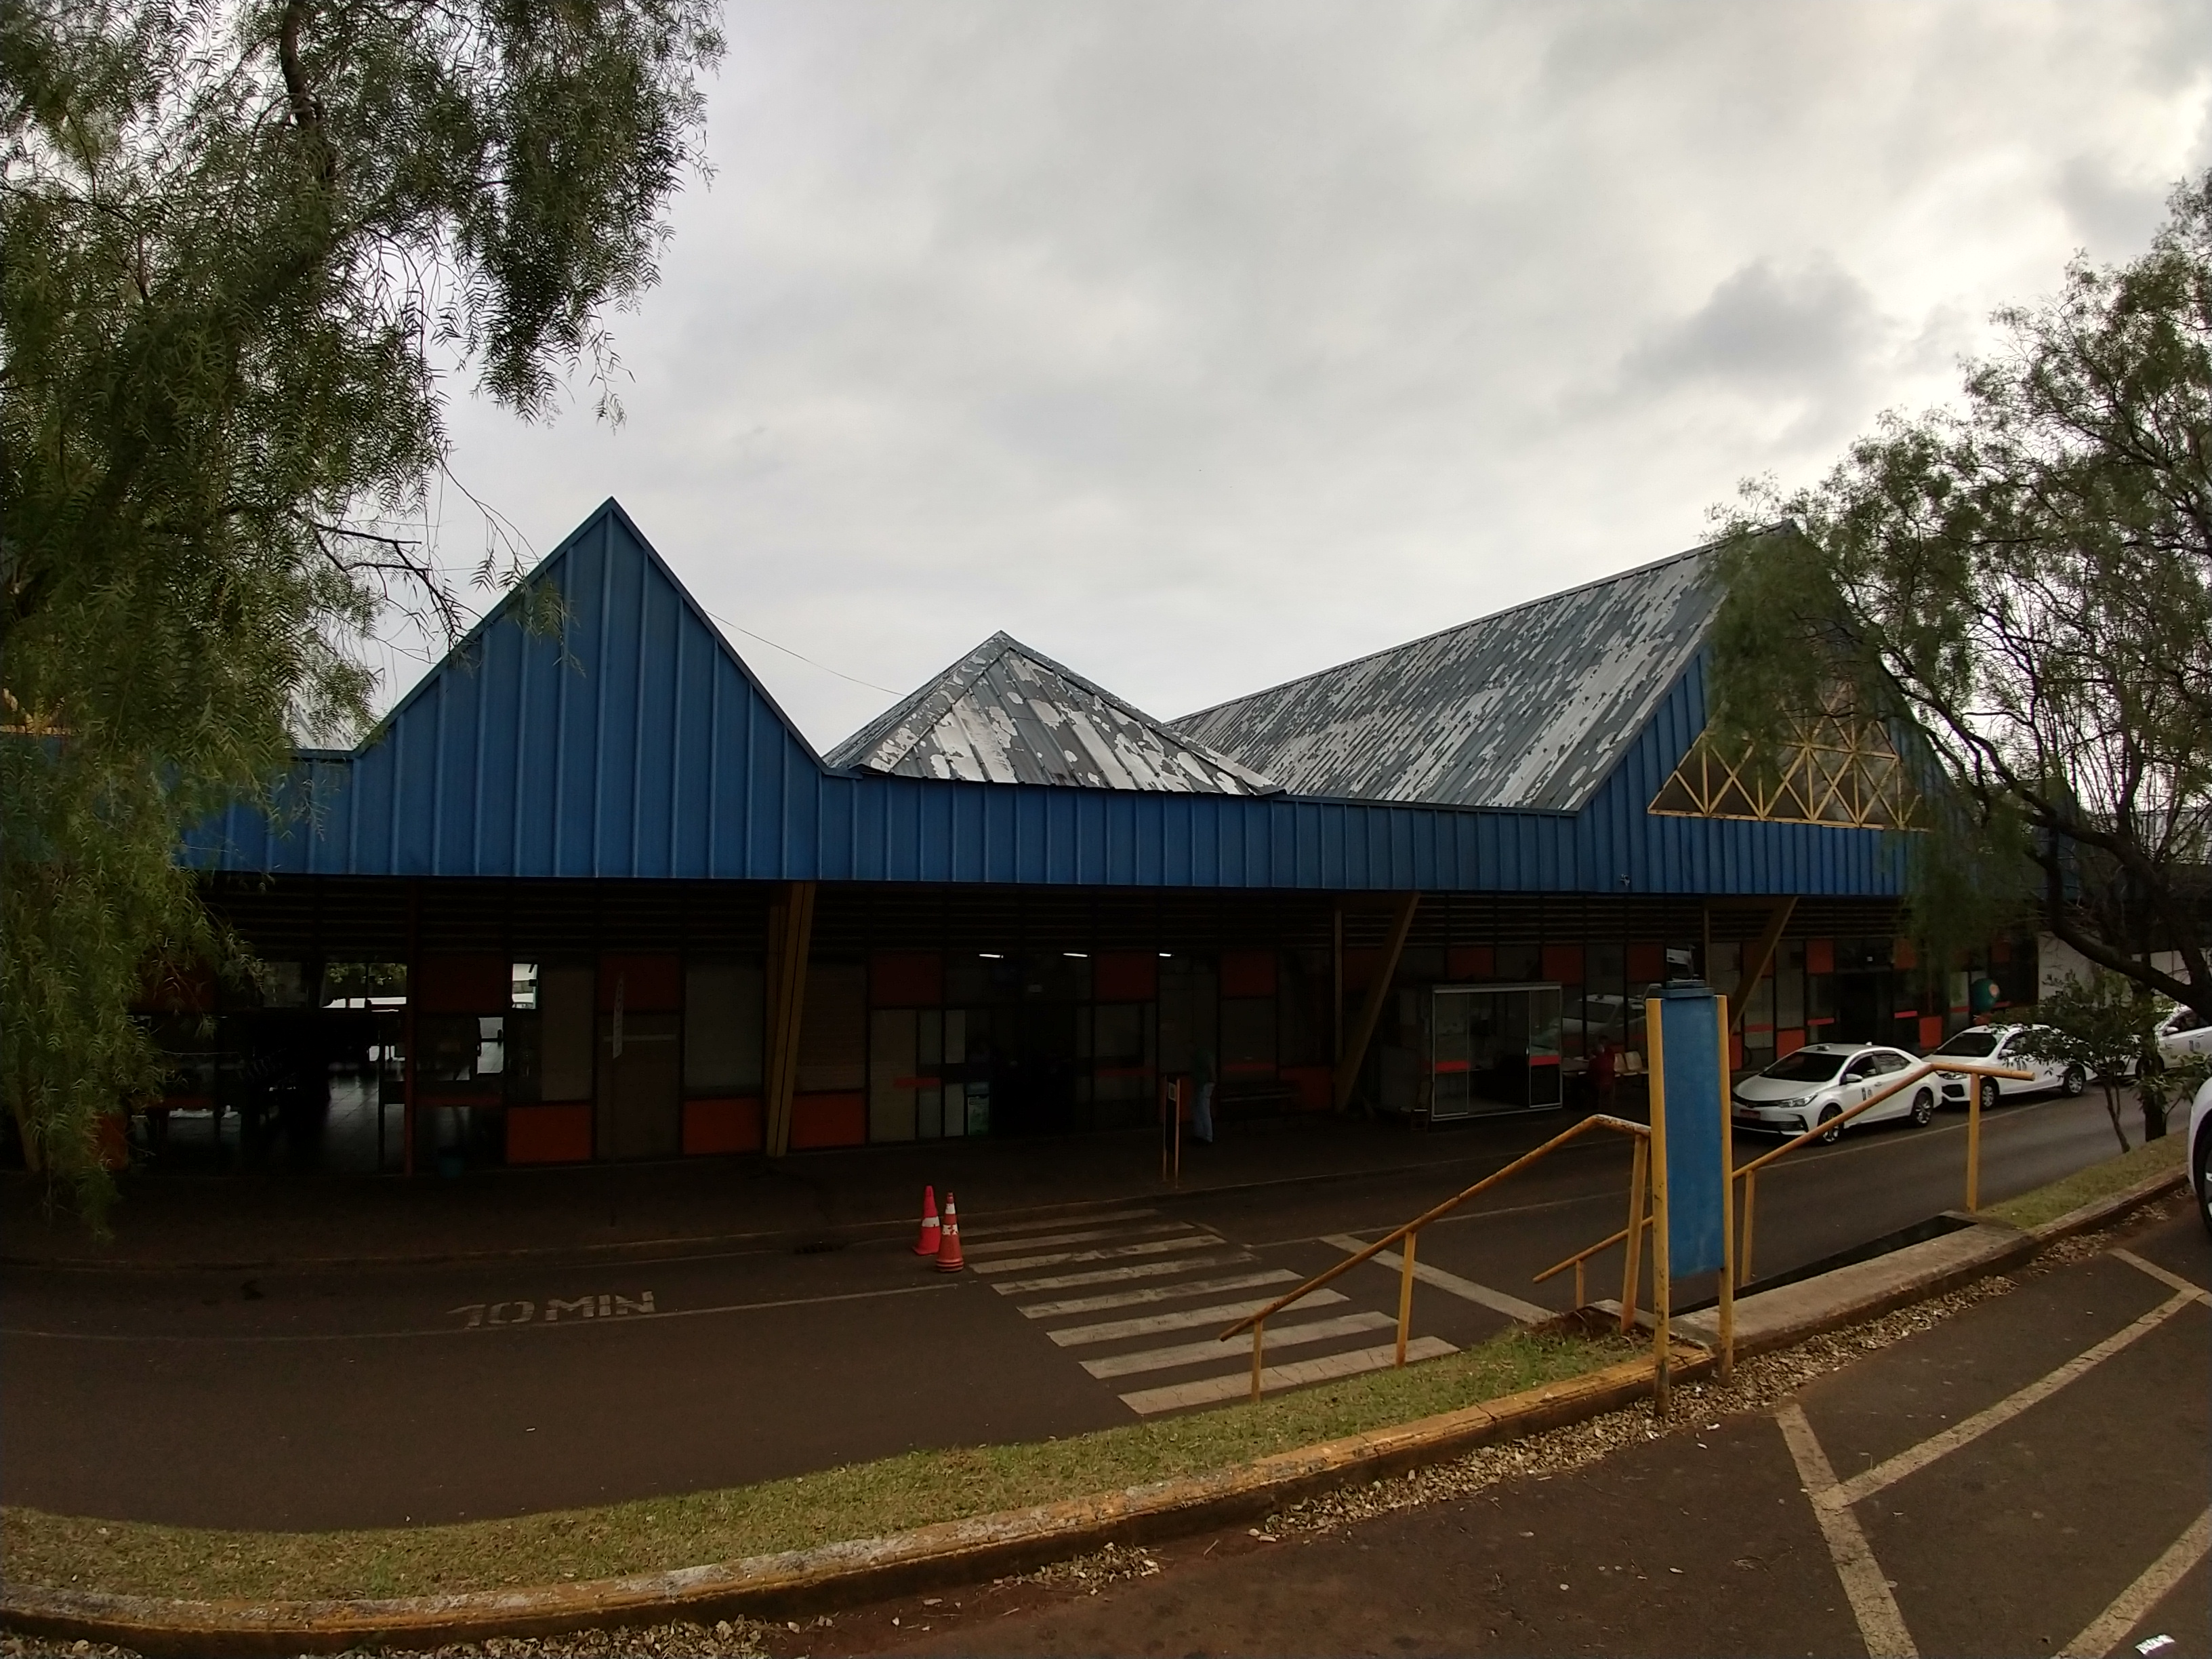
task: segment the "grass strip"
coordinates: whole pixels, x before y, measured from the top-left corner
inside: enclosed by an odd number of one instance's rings
[[[1041,1443],[925,1451],[750,1486],[591,1508],[427,1527],[302,1534],[204,1529],[61,1516],[17,1506],[0,1510],[0,1549],[12,1583],[199,1599],[369,1597],[452,1593],[659,1571],[896,1533],[919,1526],[1232,1467],[1259,1456],[1410,1420],[1583,1374],[1642,1351],[1622,1340],[1514,1331],[1456,1354],[1231,1407]]]
[[[2060,1180],[1984,1209],[1986,1216],[2023,1229],[2036,1227],[2094,1200],[2124,1190],[2162,1170],[2179,1168],[2184,1159],[2185,1134],[2169,1130],[2167,1134],[2137,1146],[2130,1152],[2086,1168]]]

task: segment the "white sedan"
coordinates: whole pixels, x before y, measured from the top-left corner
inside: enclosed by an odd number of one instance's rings
[[[2212,1079],[2202,1085],[2194,1100],[2188,1125],[2191,1176],[2200,1214],[2209,1232],[2212,1231]]]
[[[2166,1065],[2177,1065],[2191,1057],[2212,1054],[2212,1024],[2187,1006],[2178,1006],[2156,1026],[2153,1038],[2159,1055]]]
[[[1948,1056],[2032,1071],[2033,1079],[1982,1078],[1977,1080],[1983,1109],[1994,1109],[2003,1097],[2055,1091],[2069,1097],[2081,1096],[2090,1080],[2085,1068],[2079,1064],[2028,1056],[2021,1051],[2023,1039],[2036,1028],[2027,1024],[2005,1024],[1972,1027],[1959,1031],[1928,1054],[1927,1059],[1936,1062]],[[1963,1108],[1969,1100],[1970,1078],[1954,1073],[1942,1076],[1942,1096],[1945,1105]]]
[[[1735,1126],[1741,1129],[1792,1136],[1835,1118],[1894,1081],[1894,1075],[1919,1063],[1912,1054],[1883,1045],[1839,1042],[1806,1045],[1738,1083],[1733,1091]],[[1854,1125],[1901,1117],[1923,1126],[1931,1120],[1938,1102],[1935,1079],[1929,1078],[1913,1089],[1901,1091],[1852,1121]],[[1839,1125],[1820,1138],[1832,1144],[1842,1132]]]

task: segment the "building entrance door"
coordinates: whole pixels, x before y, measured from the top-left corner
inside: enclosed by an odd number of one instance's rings
[[[1553,1109],[1563,1103],[1560,1048],[1561,988],[1556,982],[1435,988],[1431,1012],[1430,1116],[1436,1122],[1496,1113]]]
[[[596,1154],[601,1159],[645,1159],[678,1157],[682,1152],[682,1127],[680,1017],[672,1013],[607,1014],[599,1018],[596,1134]]]

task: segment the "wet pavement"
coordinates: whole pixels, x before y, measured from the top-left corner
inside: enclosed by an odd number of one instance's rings
[[[1810,1382],[1765,1409],[1700,1421],[1706,1402],[1679,1398],[1676,1430],[1581,1467],[1503,1480],[1462,1496],[1320,1530],[1238,1528],[1136,1553],[1131,1577],[997,1584],[857,1610],[775,1643],[778,1652],[973,1654],[2154,1654],[2180,1659],[2212,1655],[2212,1585],[2206,1559],[2212,1490],[2210,1247],[2197,1218],[2179,1204],[2080,1260],[2021,1273],[2014,1287]]]
[[[0,1462],[0,1499],[61,1512],[192,1524],[310,1529],[510,1514],[735,1485],[927,1447],[1000,1443],[1083,1431],[1210,1401],[1249,1358],[1206,1341],[1243,1306],[1342,1260],[1344,1237],[1374,1237],[1561,1127],[1558,1117],[1394,1141],[1425,1150],[1424,1164],[1359,1170],[1373,1126],[1249,1136],[1188,1166],[1185,1192],[1129,1177],[1118,1203],[1065,1174],[1057,1190],[1091,1190],[1088,1208],[1041,1212],[1020,1149],[961,1166],[970,1271],[942,1276],[911,1255],[905,1226],[654,1251],[485,1255],[434,1264],[146,1272],[14,1267],[0,1271],[0,1388],[9,1402],[9,1455]],[[1423,1237],[1419,1260],[1443,1276],[1417,1289],[1413,1333],[1426,1352],[1469,1346],[1507,1328],[1513,1304],[1563,1309],[1571,1279],[1531,1285],[1531,1273],[1620,1225],[1627,1150],[1609,1140],[1578,1144]],[[1761,1267],[1776,1271],[1920,1219],[1959,1201],[1964,1125],[1950,1116],[1925,1129],[1881,1127],[1790,1159],[1761,1179]],[[1271,1329],[1269,1362],[1284,1384],[1374,1363],[1395,1308],[1396,1272],[1370,1265]],[[2083,1099],[2009,1106],[1986,1126],[1984,1193],[2000,1199],[2107,1156],[2110,1133],[2100,1105]],[[1594,1261],[1591,1296],[1619,1288],[1618,1252]],[[857,1175],[831,1205],[849,1214],[876,1200]],[[471,1237],[497,1243],[495,1203]]]

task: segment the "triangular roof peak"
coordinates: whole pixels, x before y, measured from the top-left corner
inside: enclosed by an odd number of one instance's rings
[[[1171,729],[1108,690],[1000,631],[831,750],[826,763],[889,775],[1167,793],[1255,795],[1279,792],[1273,781]]]

